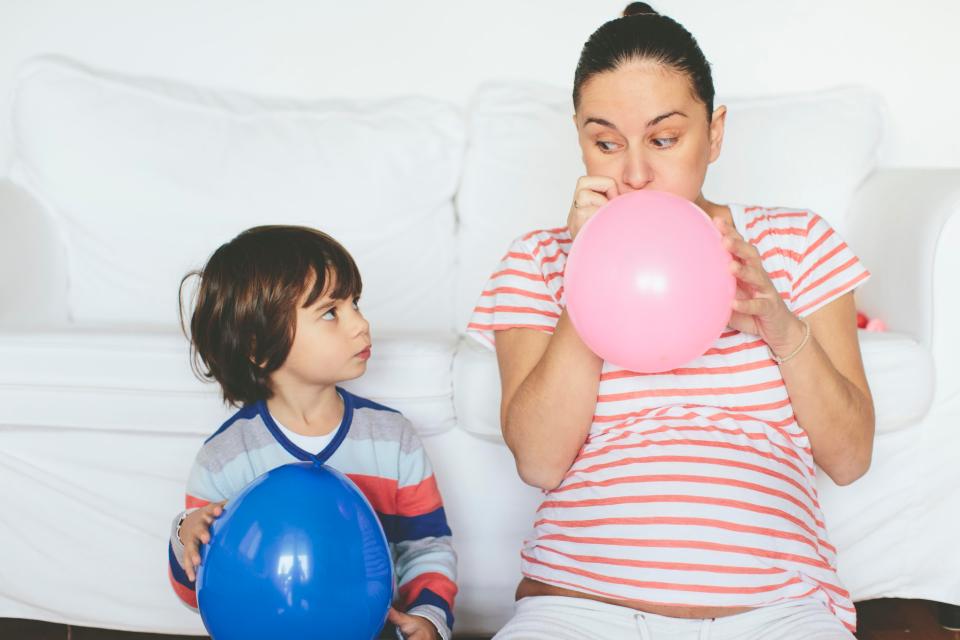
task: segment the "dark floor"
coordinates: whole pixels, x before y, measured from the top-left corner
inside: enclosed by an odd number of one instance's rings
[[[938,625],[935,603],[919,600],[882,599],[858,603],[859,629],[857,636],[859,640],[960,640],[960,631],[946,631]],[[176,636],[115,631],[63,625],[26,620],[0,618],[0,639],[5,640],[197,640],[198,636]],[[482,638],[457,636],[459,640],[483,640]]]

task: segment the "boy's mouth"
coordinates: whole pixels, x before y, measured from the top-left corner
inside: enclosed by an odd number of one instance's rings
[[[363,350],[356,354],[355,357],[365,360],[370,358],[371,354],[371,347],[369,346]]]

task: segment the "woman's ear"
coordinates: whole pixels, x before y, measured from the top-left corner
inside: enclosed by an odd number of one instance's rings
[[[714,162],[720,155],[722,145],[727,109],[723,104],[715,110],[709,127],[710,145],[710,150],[709,163]]]

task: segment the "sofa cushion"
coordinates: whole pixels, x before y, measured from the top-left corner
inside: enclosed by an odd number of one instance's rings
[[[13,105],[15,156],[11,175],[56,214],[67,250],[69,275],[68,310],[77,323],[177,325],[176,291],[183,274],[202,265],[216,247],[247,227],[263,224],[307,224],[331,233],[354,254],[365,280],[364,307],[375,328],[394,330],[451,330],[455,219],[452,200],[460,174],[464,136],[461,112],[444,102],[417,98],[376,101],[329,101],[310,103],[262,99],[161,81],[88,70],[72,62],[39,58],[22,68]]]
[[[3,423],[7,425],[105,430],[110,431],[201,434],[210,434],[235,411],[221,402],[217,385],[199,381],[190,370],[186,340],[175,332],[116,332],[75,330],[68,332],[5,332],[0,335],[0,405],[4,406]],[[456,342],[454,333],[432,336],[374,336],[373,353],[366,375],[342,385],[351,391],[401,411],[412,421],[420,434],[427,435],[448,430],[454,425],[451,364]]]
[[[934,370],[930,353],[912,338],[904,334],[864,332],[859,333],[864,364],[874,401],[877,433],[891,433],[920,423],[932,402]],[[495,352],[471,338],[463,338],[457,351],[454,362],[454,399],[459,426],[471,433],[487,439],[502,440],[499,415],[500,391],[498,367]]]
[[[460,267],[457,304],[458,328],[464,328],[483,285],[512,239],[529,230],[564,226],[576,181],[584,172],[572,114],[569,90],[525,83],[488,83],[478,92],[469,115],[468,146],[462,183],[458,195]],[[716,100],[729,108],[722,154],[708,172],[703,194],[714,201],[774,206],[781,205],[814,209],[843,233],[843,222],[853,192],[874,166],[882,127],[881,106],[877,97],[863,89],[851,88],[773,98]]]

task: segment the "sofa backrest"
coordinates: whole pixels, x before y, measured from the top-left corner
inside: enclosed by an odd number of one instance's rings
[[[375,325],[397,330],[451,330],[455,256],[453,196],[461,171],[465,133],[460,110],[440,101],[415,98],[370,102],[331,101],[308,103],[261,99],[156,80],[125,77],[87,69],[68,60],[38,59],[25,66],[19,81],[13,107],[15,155],[11,177],[37,196],[55,216],[67,251],[70,316],[76,323],[174,325],[177,321],[177,287],[186,271],[200,267],[216,247],[249,226],[284,223],[312,225],[331,233],[354,254],[365,281],[363,308]]]
[[[43,57],[26,64],[21,74],[13,107],[15,150],[12,178],[27,188],[55,215],[68,256],[69,312],[76,323],[172,325],[176,322],[176,287],[183,273],[199,266],[216,247],[246,227],[268,223],[310,224],[333,234],[355,255],[365,279],[364,308],[378,332],[463,330],[482,287],[512,238],[530,229],[563,226],[577,177],[583,172],[567,89],[523,83],[494,83],[481,86],[465,115],[445,102],[420,98],[303,103],[261,98],[91,70],[71,61]],[[861,88],[847,88],[775,98],[717,100],[729,107],[723,152],[708,172],[704,195],[716,201],[811,208],[827,218],[842,232],[851,194],[875,166],[884,113],[878,97]]]

